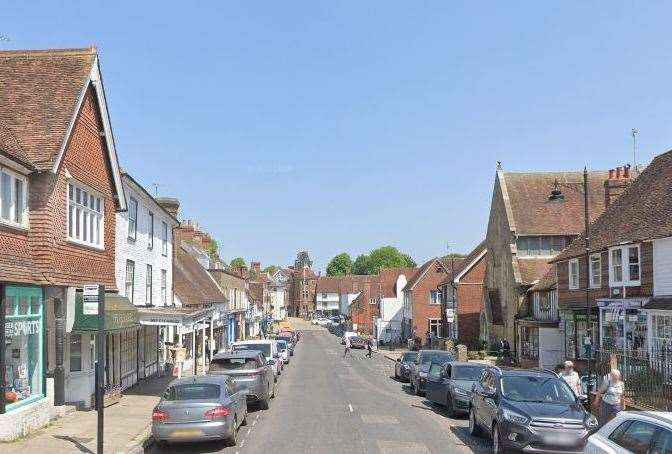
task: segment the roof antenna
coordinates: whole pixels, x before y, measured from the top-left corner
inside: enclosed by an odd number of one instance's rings
[[[637,129],[633,128],[631,129],[631,133],[633,140],[633,166],[635,171],[637,171],[638,167],[637,166],[636,156],[637,148],[636,136],[639,132]]]
[[[502,163],[501,161],[497,161],[497,170],[502,170]]]
[[[158,197],[158,187],[161,186],[157,183],[152,183],[151,185],[154,187],[155,197]]]

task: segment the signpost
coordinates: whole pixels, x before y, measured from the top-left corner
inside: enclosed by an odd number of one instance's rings
[[[104,364],[105,338],[105,289],[104,285],[93,284],[93,285],[83,285],[83,315],[98,315],[98,330],[96,338],[95,386],[95,396],[97,415],[97,454],[103,454],[104,438]]]

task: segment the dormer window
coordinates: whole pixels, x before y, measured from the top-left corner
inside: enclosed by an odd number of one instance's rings
[[[27,202],[27,182],[26,178],[3,167],[0,171],[0,223],[18,227],[28,227]]]

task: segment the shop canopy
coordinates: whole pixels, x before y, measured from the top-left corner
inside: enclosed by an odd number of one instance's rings
[[[139,327],[139,314],[137,308],[125,297],[115,293],[105,293],[105,331],[118,331],[135,327]],[[75,301],[75,318],[72,330],[75,332],[86,332],[97,331],[98,327],[98,315],[83,315],[83,294],[78,292]]]
[[[175,307],[171,306],[167,307],[156,307],[140,308],[139,316],[141,325],[181,326],[189,326],[206,320],[214,315],[216,307],[210,306],[205,308],[191,307]]]

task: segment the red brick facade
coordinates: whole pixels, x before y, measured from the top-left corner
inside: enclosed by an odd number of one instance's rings
[[[475,346],[479,338],[480,332],[480,312],[486,261],[484,256],[477,261],[475,265],[468,269],[465,274],[461,277],[457,285],[456,298],[457,304],[458,338],[459,343],[469,346]]]
[[[371,276],[367,282],[357,283],[362,287],[358,290],[361,291],[360,295],[354,300],[350,306],[350,315],[353,326],[356,324],[358,332],[365,334],[374,334],[374,317],[379,317],[379,306],[382,295],[380,282],[378,276]]]
[[[441,320],[441,304],[430,304],[430,292],[437,289],[438,286],[448,275],[447,271],[438,260],[432,260],[431,263],[423,265],[413,280],[408,284],[404,292],[410,294],[412,328],[415,335],[419,336],[424,338],[425,333],[429,330],[430,323],[430,319]]]

